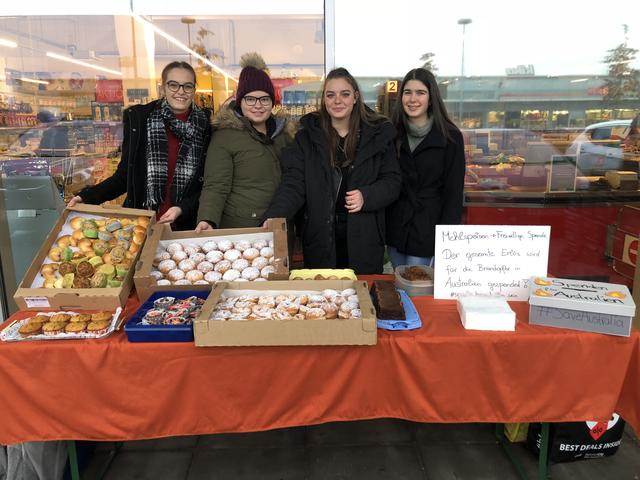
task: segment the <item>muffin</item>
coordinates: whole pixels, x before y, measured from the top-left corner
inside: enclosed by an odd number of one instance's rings
[[[85,322],[85,323],[91,320],[91,315],[87,314],[76,314],[78,315],[73,315],[70,319],[71,324],[72,323],[78,323]]]
[[[65,326],[65,322],[47,322],[42,327],[42,332],[46,335],[56,335],[64,331]]]
[[[65,333],[81,333],[85,331],[87,323],[85,322],[75,321],[77,322],[72,322],[66,325],[64,329]]]
[[[31,323],[42,323],[40,324],[47,323],[49,320],[49,316],[40,314],[33,317],[29,318],[28,322]]]
[[[30,321],[19,328],[18,333],[23,336],[27,336],[36,335],[42,333],[42,323],[36,322],[32,322]],[[31,317],[34,318],[36,317]]]
[[[109,328],[110,324],[110,320],[100,320],[96,321],[92,321],[88,323],[86,329],[87,333],[91,333],[97,335],[101,335],[107,332]]]
[[[71,315],[64,313],[57,313],[59,314],[55,314],[50,317],[49,322],[57,323],[61,323],[59,322],[65,323],[69,321],[71,317]]]
[[[110,312],[105,311],[102,311],[94,313],[91,316],[91,321],[94,322],[110,321],[112,317],[112,313]]]

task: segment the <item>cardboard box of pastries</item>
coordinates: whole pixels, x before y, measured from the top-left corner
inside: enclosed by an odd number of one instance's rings
[[[197,234],[193,231],[172,231],[169,225],[161,224],[155,225],[143,249],[135,269],[134,280],[139,299],[143,301],[156,291],[170,289],[178,291],[211,290],[218,281],[247,281],[286,280],[289,276],[289,267],[286,219],[269,219],[264,227],[208,230]]]
[[[210,294],[194,324],[195,346],[275,346],[308,345],[375,345],[377,341],[377,328],[375,311],[369,293],[366,282],[350,280],[298,280],[294,281],[242,282],[219,282]]]
[[[133,284],[134,266],[155,219],[155,212],[146,210],[83,204],[79,204],[65,210],[48,235],[14,294],[14,299],[20,309],[37,309],[50,308],[63,310],[92,309],[114,310],[125,305]]]

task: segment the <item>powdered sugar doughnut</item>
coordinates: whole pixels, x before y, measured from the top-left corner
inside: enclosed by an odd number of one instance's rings
[[[233,248],[233,244],[230,240],[224,239],[218,241],[218,250],[225,252],[232,249]]]
[[[256,317],[256,319],[267,319],[271,318],[271,316],[274,310],[273,308],[267,305],[262,305],[258,304],[260,305],[254,305],[252,308],[252,312]]]
[[[285,310],[275,310],[272,314],[271,318],[274,320],[290,320],[292,319],[292,315],[290,314]]]
[[[360,318],[362,317],[362,313],[360,309],[359,308],[355,308],[351,310],[350,314],[351,318]]]
[[[175,242],[170,244],[166,247],[166,251],[171,255],[175,254],[178,251],[182,251],[184,250],[183,245],[177,242]]]
[[[349,312],[354,309],[358,307],[356,303],[348,301],[345,301],[340,307],[340,311],[347,312]]]
[[[180,280],[185,278],[185,273],[183,270],[177,269],[173,269],[167,273],[166,278],[173,282]]]
[[[184,251],[177,251],[172,255],[172,259],[177,262],[179,262],[188,258],[188,256],[186,252]]]
[[[192,283],[195,285],[210,285],[208,284],[210,283],[203,279],[199,280],[196,281]]]
[[[327,302],[327,299],[322,295],[316,294],[312,294],[308,296],[309,303],[323,303]]]
[[[211,284],[221,280],[223,275],[219,272],[213,271],[211,271],[206,273],[204,278],[207,282]]]
[[[242,278],[246,279],[250,281],[257,279],[260,275],[260,271],[255,267],[246,267],[242,272],[241,274]]]
[[[306,305],[308,302],[308,295],[304,294],[298,296],[295,301],[300,305]]]
[[[194,261],[189,259],[184,259],[186,260],[182,260],[178,265],[179,266],[177,267],[186,272],[193,270],[197,267]]]
[[[232,317],[232,312],[228,310],[222,310],[217,310],[213,312],[211,319],[218,320],[226,320]]]
[[[241,252],[251,247],[251,243],[249,241],[245,240],[240,240],[234,243],[235,249],[236,249]]]
[[[322,291],[322,296],[326,298],[327,300],[331,302],[335,299],[338,294],[339,293],[335,290],[331,289],[326,289]]]
[[[324,304],[320,307],[324,310],[326,318],[329,319],[333,319],[337,317],[338,315],[338,308],[334,303],[330,303],[328,302]]]
[[[158,270],[164,274],[166,274],[170,271],[178,267],[175,261],[170,259],[168,259],[160,262],[158,266]]]
[[[232,262],[242,257],[242,253],[239,251],[235,249],[229,249],[231,250],[227,250],[224,254],[224,258]]]
[[[201,261],[197,266],[197,270],[198,270],[204,273],[210,272],[214,269],[214,265],[210,262],[206,261]]]
[[[196,264],[197,265],[205,260],[206,258],[205,254],[201,252],[197,252],[192,254],[189,256],[189,259],[193,260]]]
[[[271,273],[275,272],[275,268],[273,266],[269,265],[268,265],[262,269],[261,270],[261,277],[267,279],[270,273]]]
[[[345,297],[341,296],[343,295],[338,295],[333,299],[333,303],[334,303],[338,306],[339,306],[346,301]]]
[[[260,296],[258,301],[258,305],[265,305],[270,307],[273,308],[275,307],[275,297],[270,295],[262,295],[264,296]]]
[[[205,254],[218,249],[217,243],[215,241],[209,240],[210,241],[206,241],[202,246],[202,250],[206,253]]]
[[[158,266],[161,261],[166,260],[171,258],[171,254],[169,252],[164,251],[160,252],[159,252],[154,256],[153,263],[154,266]]]
[[[305,314],[305,318],[309,320],[324,319],[325,317],[325,311],[321,308],[311,308],[307,310]]]
[[[171,281],[167,279],[161,279],[157,281],[157,285],[160,286],[167,286],[171,285]]]
[[[283,310],[287,311],[290,315],[294,315],[298,313],[300,307],[296,304],[288,301],[284,301],[278,305],[276,309],[279,310]]]
[[[238,270],[238,271],[242,271],[249,266],[249,261],[243,258],[240,258],[232,262],[232,268]]]
[[[185,278],[191,282],[191,283],[195,283],[197,281],[205,279],[204,278],[204,273],[198,270],[192,270],[187,272]]]
[[[274,243],[273,240],[269,240],[268,243],[267,247],[268,246],[272,248],[274,247]]]
[[[227,269],[229,270],[225,271],[222,277],[222,280],[227,281],[233,281],[237,280],[240,276],[240,272],[238,270],[232,269]]]
[[[217,250],[211,250],[205,256],[206,260],[214,264],[224,259],[224,255],[221,251]]]
[[[251,247],[246,249],[242,252],[243,257],[248,260],[252,261],[257,257],[259,256],[259,250],[255,248]]]
[[[266,258],[270,258],[274,256],[274,253],[273,248],[269,247],[262,247],[264,248],[260,249],[260,254],[261,256]]]
[[[359,304],[359,300],[357,295],[354,294],[347,297],[347,301],[351,302],[357,305]]]
[[[255,267],[261,270],[263,268],[268,265],[268,261],[266,258],[262,257],[255,257],[251,263],[251,266]]]
[[[193,283],[187,279],[181,279],[174,282],[174,285],[190,285]]]
[[[355,289],[351,288],[344,289],[341,293],[345,298],[350,296],[351,295],[355,295],[356,293]]]
[[[194,244],[188,244],[184,246],[184,252],[189,256],[190,256],[200,251],[200,247],[198,245]]]
[[[214,265],[214,270],[219,272],[223,274],[231,268],[231,262],[227,260],[222,260],[218,262]]]
[[[259,250],[267,246],[268,244],[269,243],[265,240],[260,239],[253,242],[252,246],[257,249]]]
[[[351,311],[347,311],[339,310],[338,314],[338,318],[343,319],[347,319],[351,317]]]
[[[150,277],[157,281],[158,280],[159,280],[165,277],[164,276],[162,272],[155,270],[154,270],[150,272]]]

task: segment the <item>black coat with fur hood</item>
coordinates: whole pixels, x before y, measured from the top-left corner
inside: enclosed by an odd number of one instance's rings
[[[295,143],[284,152],[282,160],[284,171],[283,180],[270,206],[265,213],[265,218],[284,217],[291,219],[300,208],[304,206],[304,226],[302,231],[305,268],[336,268],[336,251],[334,225],[337,198],[340,188],[341,174],[331,166],[329,154],[318,113],[310,113],[301,118],[302,129],[296,134]],[[385,243],[385,207],[394,201],[400,193],[401,175],[394,146],[395,130],[391,123],[383,119],[372,124],[362,123],[356,157],[350,167],[347,190],[360,190],[365,201],[361,212],[347,214],[347,245],[349,264],[358,274],[374,274],[382,272]]]

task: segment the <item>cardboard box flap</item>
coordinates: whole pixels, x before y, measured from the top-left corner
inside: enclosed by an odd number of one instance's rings
[[[529,303],[533,305],[572,310],[576,310],[623,316],[634,316],[636,308],[634,301],[627,287],[623,285],[601,282],[541,277],[531,278]]]
[[[150,218],[155,216],[155,212],[150,210],[127,208],[121,206],[105,205],[96,205],[80,203],[72,207],[67,207],[66,210],[84,213],[88,213],[98,215],[102,215],[106,217],[111,217],[115,215],[138,216],[145,216]]]

